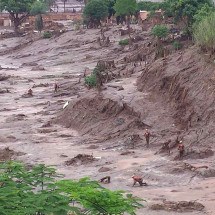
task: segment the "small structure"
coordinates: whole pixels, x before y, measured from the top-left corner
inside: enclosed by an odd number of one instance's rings
[[[9,17],[9,13],[0,13],[0,26],[9,27],[11,27],[13,25],[12,22]]]
[[[139,14],[139,16],[142,21],[146,20],[149,14],[149,12],[147,11],[140,11]]]

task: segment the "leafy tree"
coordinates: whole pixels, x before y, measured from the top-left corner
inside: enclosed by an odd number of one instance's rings
[[[93,24],[97,26],[101,24],[101,20],[104,20],[108,15],[108,7],[105,1],[101,0],[92,0],[88,2],[84,9],[83,15],[85,20],[89,23]]]
[[[167,27],[164,25],[155,25],[152,30],[152,35],[154,35],[157,39],[157,51],[156,56],[160,57],[161,55],[163,58],[164,54],[164,50],[162,40],[163,38],[167,37],[169,31]]]
[[[37,30],[41,32],[43,28],[43,21],[42,14],[46,13],[48,5],[45,4],[45,2],[37,1],[33,4],[30,14],[31,12],[31,15],[35,15],[36,16],[35,21],[35,26],[36,30]]]
[[[159,2],[143,1],[141,1],[137,3],[137,9],[138,11],[142,10],[151,11],[159,10],[161,7],[161,3]]]
[[[126,212],[129,214],[135,215],[135,210],[143,206],[138,202],[142,200],[131,195],[132,194],[127,194],[125,198],[123,191],[111,191],[104,188],[99,185],[98,182],[92,181],[91,182],[88,178],[84,178],[78,181],[64,180],[58,182],[57,185],[75,201],[81,203],[85,209],[85,212],[90,215],[99,214],[109,215],[113,214],[123,214]]]
[[[42,165],[37,166],[30,170],[29,170],[21,163],[8,162],[0,164],[0,192],[0,210],[2,215],[23,215],[30,214],[34,215],[39,214],[49,214],[51,213],[55,215],[59,214],[66,215],[68,211],[74,209],[69,206],[70,199],[66,196],[61,195],[61,191],[57,187],[54,182],[54,178],[58,176],[53,168],[46,167]]]
[[[114,6],[116,2],[116,0],[105,0],[106,3],[108,7],[108,16],[109,20],[111,17],[112,16],[115,14]]]
[[[155,25],[152,30],[152,34],[158,38],[159,39],[161,39],[167,37],[168,33],[168,28],[164,25]]]
[[[129,36],[129,45],[131,42],[131,34],[130,23],[130,19],[131,15],[135,14],[135,13],[137,9],[137,4],[136,0],[117,0],[114,6],[115,12],[116,10],[116,15],[119,16],[127,16],[127,20]]]
[[[31,11],[35,5],[37,6],[39,5],[38,0],[0,0],[0,9],[1,11],[4,10],[8,12],[9,12],[10,18],[14,25],[15,32],[18,33],[18,28],[26,19],[30,14]],[[48,2],[48,1],[52,1],[50,0],[39,0],[40,3],[45,6]]]
[[[142,200],[129,194],[125,195],[122,191],[111,191],[104,188],[99,185],[98,182],[92,181],[86,178],[78,181],[68,180],[58,180],[56,179],[62,175],[57,174],[55,169],[41,164],[30,168],[20,163],[10,161],[0,164],[0,207],[1,215],[60,215],[67,215],[68,213],[77,214],[82,214],[83,208],[88,215],[101,214],[122,214],[125,212],[129,214],[135,215],[135,210],[143,205],[139,203]],[[74,206],[70,206],[72,202]]]
[[[0,10],[5,10],[9,12],[10,16],[10,18],[14,24],[15,32],[18,32],[18,28],[20,24],[21,25],[24,20],[29,16],[32,4],[37,0],[0,0]]]
[[[187,27],[189,27],[193,24],[194,20],[194,17],[198,10],[199,10],[205,5],[209,5],[207,6],[213,7],[213,3],[212,0],[179,0],[165,0],[166,5],[172,13],[176,20],[176,21],[183,20],[185,23]]]
[[[203,5],[201,9],[197,11],[197,12],[194,16],[194,18],[193,16],[195,22],[193,23],[195,24],[194,26],[195,28],[195,25],[199,23],[205,18],[211,15],[211,12],[212,14],[215,10],[215,8],[208,5],[209,4],[204,4],[206,5]]]

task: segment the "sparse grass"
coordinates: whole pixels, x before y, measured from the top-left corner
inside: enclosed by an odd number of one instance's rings
[[[207,51],[213,53],[215,52],[215,12],[214,12],[200,22],[196,27],[196,29],[194,29],[194,37],[197,45],[198,45],[205,51]]]
[[[119,43],[119,45],[123,46],[128,45],[129,45],[129,39],[123,39],[125,40],[120,40]]]

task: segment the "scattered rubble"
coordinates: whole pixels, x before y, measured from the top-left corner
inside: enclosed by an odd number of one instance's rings
[[[96,158],[93,157],[93,155],[82,154],[78,154],[78,155],[71,159],[65,162],[65,163],[67,166],[74,165],[85,165],[93,162],[96,161]]]
[[[21,156],[25,154],[25,153],[20,152],[16,152],[10,149],[8,148],[10,147],[7,147],[3,149],[0,149],[0,161],[4,161],[11,160],[17,157],[17,156]]]
[[[161,204],[154,204],[150,206],[150,209],[155,210],[176,211],[174,212],[187,212],[198,211],[202,211],[204,209],[204,205],[195,201],[181,201],[177,202],[171,201],[163,201],[163,203]]]

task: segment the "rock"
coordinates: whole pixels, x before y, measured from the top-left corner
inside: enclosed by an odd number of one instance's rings
[[[125,89],[121,86],[119,86],[117,90],[120,91]]]
[[[126,151],[124,152],[123,152],[119,155],[125,155],[134,154],[136,152],[132,151]]]
[[[30,62],[26,63],[24,63],[20,66],[37,66],[39,65],[35,62]]]
[[[37,65],[38,66],[34,66],[31,70],[32,71],[44,71],[46,69],[44,67]]]
[[[106,167],[102,167],[97,171],[100,172],[107,172],[111,170],[110,168]]]
[[[4,81],[10,78],[10,76],[8,75],[0,74],[0,81]]]
[[[96,145],[95,145],[91,145],[86,148],[88,149],[96,149],[100,147]]]

